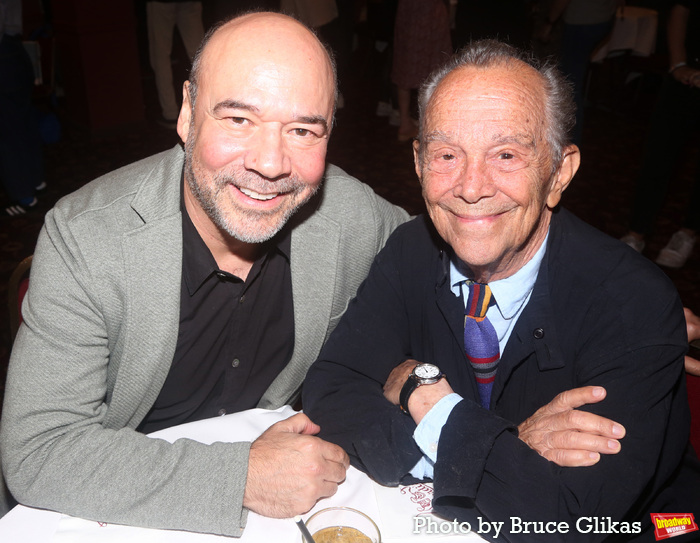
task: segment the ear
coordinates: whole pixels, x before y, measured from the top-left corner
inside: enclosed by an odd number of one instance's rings
[[[550,191],[547,197],[547,204],[548,208],[553,209],[560,202],[562,194],[566,189],[576,173],[580,164],[580,151],[576,145],[570,145],[565,148],[563,153],[564,157],[560,166],[554,177]]]
[[[189,81],[185,81],[183,85],[183,96],[182,105],[178,119],[177,126],[177,131],[183,143],[186,143],[192,118],[192,111],[189,94]]]
[[[422,183],[422,170],[420,160],[420,143],[418,140],[414,140],[412,144],[413,145],[414,163],[415,170],[418,177]]]

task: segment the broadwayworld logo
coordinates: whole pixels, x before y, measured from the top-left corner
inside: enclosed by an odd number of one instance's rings
[[[698,526],[695,522],[693,513],[686,513],[664,514],[652,513],[651,517],[655,532],[656,541],[686,534],[694,531],[698,531]]]

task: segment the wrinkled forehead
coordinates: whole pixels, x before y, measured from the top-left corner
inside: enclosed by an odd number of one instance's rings
[[[530,66],[518,60],[511,60],[484,67],[467,66],[456,69],[450,73],[439,83],[428,104],[426,111],[426,130],[441,130],[441,124],[447,124],[463,119],[473,122],[477,120],[482,122],[499,121],[511,124],[512,130],[530,133],[539,138],[545,136],[547,123],[545,83],[539,72]]]

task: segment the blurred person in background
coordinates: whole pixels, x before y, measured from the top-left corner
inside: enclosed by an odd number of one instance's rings
[[[394,31],[394,43],[392,73],[392,82],[396,85],[400,122],[398,130],[398,140],[402,142],[414,140],[418,133],[418,126],[411,114],[411,91],[417,89],[433,70],[448,60],[452,52],[448,6],[444,0],[399,0]]]
[[[674,4],[669,15],[668,28],[669,68],[653,113],[640,172],[636,186],[629,232],[620,239],[637,251],[642,252],[667,193],[671,177],[685,144],[692,135],[697,134],[700,121],[700,0],[682,0]],[[700,227],[700,164],[696,164],[694,182],[682,228],[675,232],[656,258],[657,264],[671,268],[681,268],[693,252]]]
[[[204,30],[202,20],[202,5],[201,1],[179,0],[148,0],[146,5],[149,54],[150,63],[155,75],[155,80],[161,112],[161,116],[157,119],[158,123],[166,128],[175,129],[180,108],[176,96],[173,78],[171,54],[175,27],[178,30],[189,59],[193,58],[204,35]]]
[[[44,187],[41,139],[39,129],[37,113],[32,103],[35,76],[32,63],[22,43],[22,0],[0,0],[0,179],[11,204],[5,208],[5,213],[10,216],[22,215],[37,205],[36,191]]]

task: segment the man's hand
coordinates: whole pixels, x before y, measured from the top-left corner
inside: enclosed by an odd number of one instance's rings
[[[689,342],[697,341],[700,337],[700,318],[696,315],[688,308],[684,308],[684,312],[686,321],[687,331]],[[685,371],[691,375],[700,376],[700,361],[690,356],[685,356]]]
[[[595,386],[587,386],[566,391],[558,395],[548,404],[538,410],[518,427],[520,439],[545,458],[561,466],[589,466],[598,462],[601,454],[617,454],[621,448],[619,440],[626,434],[623,426],[613,421],[597,415],[575,409],[581,406],[599,402],[605,398],[606,392],[604,388]]]
[[[419,424],[423,418],[438,401],[454,391],[445,378],[434,384],[420,386],[410,395],[407,407],[415,423]],[[383,388],[385,397],[394,405],[399,405],[399,398],[402,387],[415,367],[419,362],[413,359],[408,359],[393,369],[388,378]]]
[[[314,436],[321,429],[304,414],[297,414],[272,426],[251,444],[246,485],[243,504],[246,508],[264,516],[276,518],[289,518],[309,511],[319,499],[335,494],[340,483],[344,481],[350,459],[341,447],[324,441]]]
[[[392,370],[383,388],[384,396],[393,404],[399,406],[399,401],[400,391],[411,373],[415,367],[419,362],[414,359],[408,359]]]

